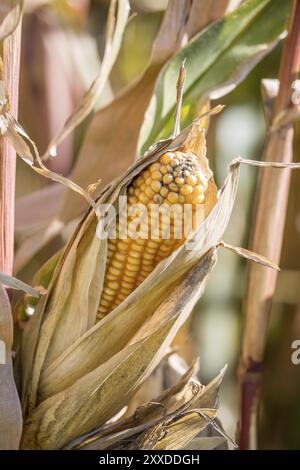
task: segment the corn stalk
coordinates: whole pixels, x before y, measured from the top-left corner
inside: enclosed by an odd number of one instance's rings
[[[13,147],[9,144],[7,140],[2,140],[0,148],[1,155],[0,160],[0,271],[11,274],[13,269],[14,226],[15,188],[16,153]],[[18,107],[19,85],[20,44],[21,42],[21,21],[15,31],[4,40],[3,47],[3,77],[6,84],[8,94],[10,98],[10,105],[13,116],[17,117]]]
[[[277,279],[277,272],[250,264],[249,269],[244,308],[244,322],[241,357],[239,369],[240,413],[240,421],[239,444],[241,449],[256,448],[256,430],[262,375],[262,366],[269,316]],[[293,91],[292,84],[298,73],[300,61],[300,0],[295,0],[291,11],[288,36],[285,42],[279,73],[280,84],[278,94],[276,98],[262,160],[267,162],[271,161],[289,163],[293,160],[293,140],[294,132],[292,119],[286,118],[296,113],[296,106],[291,103],[291,99]],[[286,214],[290,181],[290,171],[286,169],[279,172],[275,169],[263,169],[259,179],[251,245],[253,251],[264,254],[276,263],[280,262],[280,257]]]
[[[5,450],[18,449],[22,431],[22,412],[13,376],[12,350],[13,332],[12,314],[8,295],[1,283],[6,284],[4,277],[12,273],[13,265],[14,241],[14,210],[16,155],[15,149],[8,143],[7,139],[2,139],[0,143],[0,263],[0,272],[2,271],[0,279],[0,346],[1,350],[0,365],[0,380],[1,386],[0,409],[0,449]],[[6,23],[0,21],[0,41],[4,39],[2,52],[3,62],[1,73],[10,101],[10,109],[13,116],[17,117],[18,105],[19,70],[21,33],[21,23],[20,19],[21,9],[21,4],[11,2],[10,6],[1,5],[2,14],[7,14]],[[3,82],[1,82],[1,108],[6,107]],[[12,30],[19,21],[17,28]]]

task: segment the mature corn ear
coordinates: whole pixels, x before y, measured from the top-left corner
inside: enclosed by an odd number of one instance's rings
[[[206,195],[208,188],[208,180],[196,155],[190,151],[176,150],[178,151],[163,153],[156,162],[151,164],[134,179],[127,189],[128,207],[127,216],[137,204],[143,204],[147,212],[145,217],[144,238],[143,233],[137,238],[133,238],[128,231],[130,224],[134,217],[127,217],[127,225],[124,231],[125,236],[121,237],[122,233],[122,226],[121,221],[117,219],[117,238],[108,239],[108,257],[103,289],[100,302],[98,320],[110,312],[138,287],[162,260],[170,256],[186,239],[187,223],[185,224],[184,210],[187,205],[191,206],[191,230],[196,229],[196,210],[201,206],[207,213]],[[154,209],[156,207],[162,210],[161,220],[156,220]]]
[[[32,398],[36,393],[40,375],[42,371],[59,361],[61,366],[66,362],[59,360],[60,355],[66,353],[67,348],[72,348],[95,323],[103,285],[106,267],[107,249],[107,241],[98,239],[95,233],[97,221],[93,212],[89,212],[77,228],[63,253],[48,290],[48,296],[43,299],[46,304],[38,303],[36,318],[31,320],[25,331],[23,349],[25,370],[23,376],[25,381],[23,389],[25,402],[28,392]],[[120,194],[125,194],[127,188],[138,175],[151,164],[157,161],[161,155],[169,151],[186,150],[185,143],[190,141],[193,146],[193,152],[199,157],[205,177],[210,176],[206,198],[206,203],[209,210],[215,204],[217,191],[205,160],[205,141],[203,133],[197,124],[193,124],[190,128],[186,129],[175,139],[158,143],[144,157],[140,159],[120,178],[103,192],[98,203],[115,204]],[[143,322],[143,317],[137,317],[135,329]],[[198,149],[195,144],[196,129],[198,129]],[[163,300],[160,292],[160,297],[153,305],[154,309],[157,304],[158,300]],[[37,350],[35,347],[34,336],[38,341]],[[149,288],[142,283],[138,288],[144,287]],[[180,277],[176,275],[172,282]],[[31,406],[37,401],[35,397]]]
[[[96,322],[98,308],[103,290],[107,261],[107,240],[97,238],[96,231],[97,221],[93,212],[89,211],[78,226],[63,253],[48,289],[48,294],[38,303],[36,313],[26,327],[22,349],[23,389],[23,400],[26,423],[23,441],[23,448],[59,448],[80,434],[84,434],[112,417],[131,397],[161,359],[180,327],[188,317],[194,304],[201,295],[215,262],[217,245],[228,223],[235,195],[239,165],[233,166],[217,201],[217,192],[205,155],[205,138],[197,122],[174,138],[157,144],[145,156],[140,159],[119,179],[104,191],[99,203],[116,205],[120,195],[124,195],[134,179],[169,151],[187,153],[187,144],[201,163],[201,169],[208,182],[205,197],[205,217],[196,230],[169,256],[162,260],[137,288],[101,321]],[[104,402],[99,409],[99,392]]]

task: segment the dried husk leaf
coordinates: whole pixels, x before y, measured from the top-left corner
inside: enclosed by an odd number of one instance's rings
[[[195,375],[198,372],[199,362],[195,361],[191,367],[170,387],[164,390],[157,396],[154,395],[149,401],[133,409],[133,413],[128,416],[124,415],[121,420],[114,423],[109,423],[95,430],[88,434],[77,439],[68,445],[68,448],[81,448],[92,449],[101,448],[98,446],[108,446],[116,442],[120,441],[120,436],[127,437],[131,434],[133,435],[140,432],[165,416],[168,412],[174,413],[193,397],[192,385],[199,382]],[[148,382],[148,379],[144,384]]]
[[[155,405],[157,397],[167,388],[171,388],[178,385],[186,375],[190,369],[187,365],[185,361],[180,355],[170,348],[165,355],[158,366],[143,384],[128,404],[126,410],[122,416],[122,420],[132,415],[137,408],[145,406],[145,403],[150,402]],[[198,361],[194,362],[192,368],[194,373],[189,380],[193,379],[197,382]]]
[[[10,276],[4,273],[0,272],[0,283],[4,284],[4,285],[14,289],[20,290],[34,297],[39,297],[41,293],[39,290],[35,289],[22,281],[12,276]]]
[[[136,335],[135,340],[115,354],[109,354],[110,358],[91,372],[82,376],[72,385],[60,392],[41,402],[29,416],[24,428],[23,447],[59,448],[78,435],[85,433],[104,423],[126,404],[141,384],[158,364],[177,331],[182,321],[182,317],[186,317],[202,292],[208,278],[208,272],[213,268],[214,249],[206,255],[202,263],[192,268],[188,276],[176,286],[176,292],[180,292],[175,302],[169,296],[154,314],[163,316],[163,321],[146,334]]]
[[[167,340],[177,320],[176,316],[168,321],[162,329],[157,330],[141,341],[128,346],[99,367],[84,376],[67,389],[50,397],[39,405],[28,418],[24,426],[24,432],[22,442],[22,448],[32,448],[53,449],[62,447],[72,439],[104,423],[113,416],[114,412],[125,406],[128,400],[133,394],[150,369],[156,366],[160,358],[156,353]]]
[[[188,400],[186,408],[182,407],[179,414],[169,413],[165,416],[159,422],[143,433],[134,441],[130,445],[130,449],[158,450],[162,449],[167,450],[174,450],[182,448],[203,430],[204,430],[211,421],[217,415],[218,401],[217,399],[219,387],[224,375],[226,368],[223,368],[220,373],[208,386],[201,388],[198,383],[194,383],[193,393],[195,398]],[[198,411],[192,411],[197,407],[199,407]]]
[[[240,247],[235,247],[228,244],[223,241],[220,241],[218,245],[219,246],[225,248],[234,253],[238,254],[238,255],[247,259],[255,262],[265,267],[272,268],[270,269],[280,270],[277,264],[274,263],[262,255],[255,253],[250,250]]]
[[[209,424],[213,422],[212,419],[217,415],[218,401],[218,394],[219,388],[226,370],[225,366],[220,372],[220,374],[209,383],[199,395],[199,397],[193,403],[191,409],[186,411],[183,416],[176,418],[170,422],[166,420],[165,424],[161,423],[161,431],[163,431],[160,436],[156,436],[154,441],[149,440],[147,434],[140,442],[140,448],[158,449],[163,449],[174,450],[182,448],[202,431]],[[155,436],[154,432],[151,436]]]
[[[10,305],[8,297],[4,287],[0,284],[0,361],[0,447],[1,450],[13,450],[18,449],[22,431],[22,413],[18,395],[13,377],[12,354],[13,326]]]
[[[204,429],[208,424],[208,422],[204,416],[199,415],[195,412],[188,412],[182,416],[174,419],[170,422],[166,421],[159,424],[149,431],[145,432],[138,440],[131,445],[131,449],[156,450],[178,450],[182,448],[196,435]],[[216,410],[209,410],[210,416],[215,417],[216,415]]]
[[[67,447],[88,450],[113,449],[123,449],[152,448],[149,444],[151,439],[156,442],[159,438],[159,432],[162,428],[167,429],[172,422],[184,417],[194,405],[198,403],[200,399],[203,406],[203,412],[207,412],[210,415],[215,415],[217,411],[217,400],[218,390],[224,374],[225,367],[220,373],[209,385],[205,386],[201,385],[195,374],[198,368],[198,362],[195,362],[185,373],[180,381],[165,391],[159,396],[147,403],[141,406],[127,419],[122,419],[118,422],[106,425],[95,431],[88,436],[83,436],[72,443]],[[201,421],[201,426],[195,427],[197,432],[207,426],[208,421],[205,419]],[[207,410],[205,402],[211,407],[213,393],[215,393],[214,410]],[[147,446],[140,446],[145,440],[147,435]],[[185,442],[190,440],[185,438]]]
[[[202,437],[196,438],[189,442],[184,448],[186,450],[213,450],[219,447],[224,444],[226,444],[226,439],[223,437],[216,436],[212,436],[210,437]]]

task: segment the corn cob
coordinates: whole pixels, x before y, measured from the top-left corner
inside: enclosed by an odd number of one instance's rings
[[[165,226],[163,217],[159,219],[159,224],[155,233],[145,238],[141,237],[134,239],[129,235],[126,239],[120,238],[120,220],[117,220],[116,229],[117,237],[108,239],[108,253],[106,270],[102,295],[100,301],[98,315],[98,320],[102,318],[116,307],[153,271],[157,264],[168,256],[186,240],[186,234],[183,227],[178,239],[176,228],[177,220],[172,211],[171,216],[168,220],[169,228]],[[158,160],[150,165],[135,178],[127,189],[128,207],[128,214],[132,205],[143,203],[147,208],[147,221],[149,228],[151,224],[151,206],[155,204],[161,207],[181,207],[185,204],[189,204],[192,209],[192,226],[194,230],[196,208],[205,202],[205,194],[207,187],[207,181],[201,169],[198,159],[194,154],[177,151],[164,153]],[[165,237],[165,229],[169,230],[169,237]],[[184,225],[182,218],[179,222]],[[179,217],[183,218],[183,211]],[[132,216],[127,218],[132,221]]]

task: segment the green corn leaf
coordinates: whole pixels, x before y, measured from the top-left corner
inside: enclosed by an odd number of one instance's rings
[[[173,117],[175,108],[176,96],[174,88],[180,66],[184,60],[187,71],[184,89],[184,104],[191,103],[200,97],[203,99],[208,96],[214,99],[225,95],[244,79],[259,61],[274,48],[285,30],[291,4],[289,0],[283,2],[279,0],[246,0],[241,6],[207,28],[199,34],[168,62],[158,80],[144,120],[139,139],[139,154],[141,154],[159,138],[167,137],[169,132],[169,122]]]

